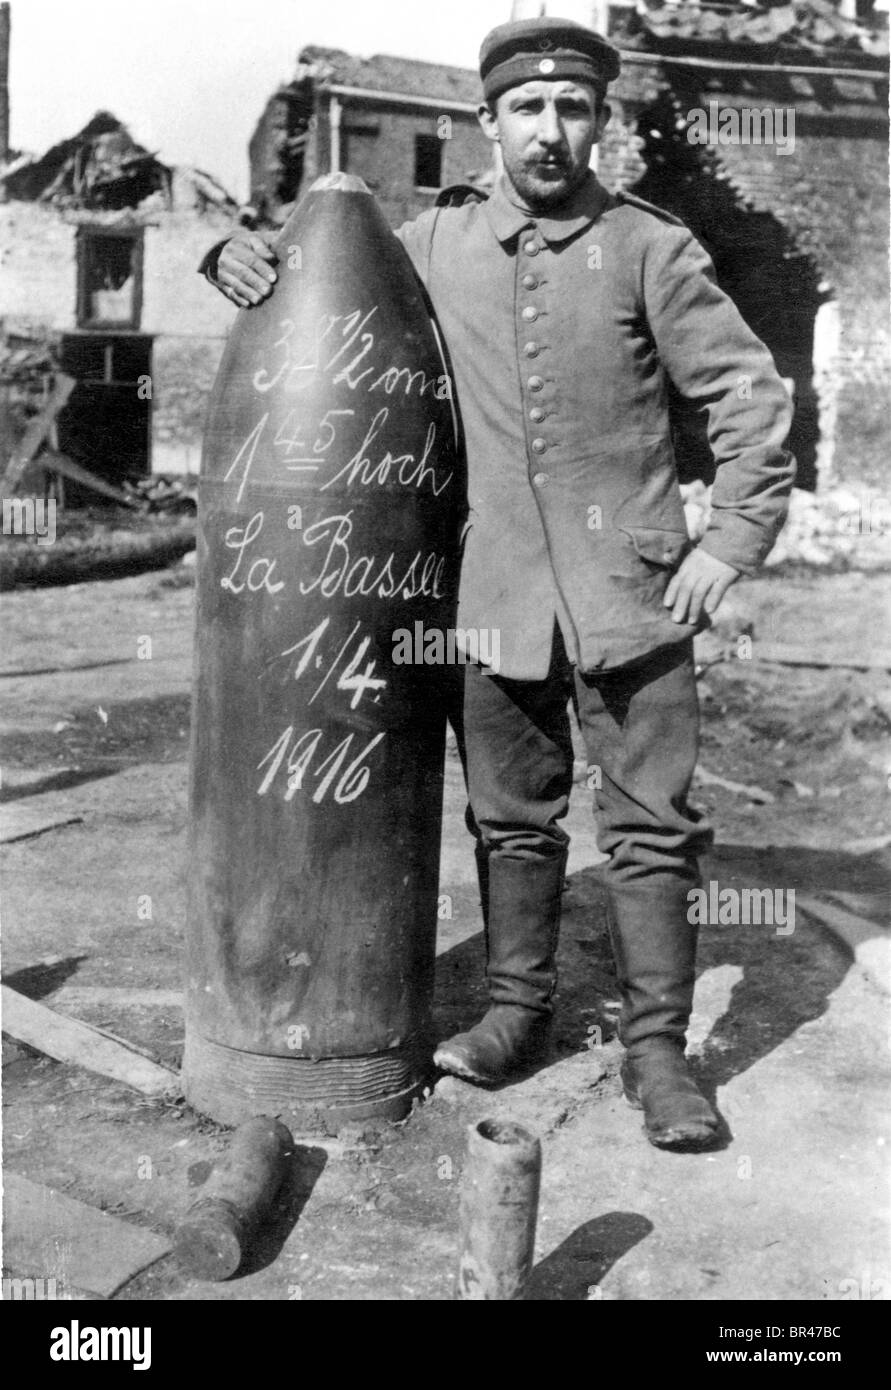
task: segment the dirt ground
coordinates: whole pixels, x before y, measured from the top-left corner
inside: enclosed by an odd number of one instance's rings
[[[168,1255],[116,1291],[118,1300],[268,1299],[447,1300],[453,1297],[459,1186],[467,1125],[487,1116],[513,1118],[541,1135],[545,1164],[531,1298],[538,1300],[830,1300],[891,1295],[888,1249],[888,891],[891,874],[891,701],[890,574],[780,570],[736,586],[720,624],[700,641],[703,744],[694,802],[709,813],[718,831],[703,877],[728,887],[796,890],[794,932],[763,925],[704,927],[690,1045],[699,1077],[725,1120],[722,1147],[707,1156],[655,1151],[619,1093],[615,979],[606,937],[590,799],[581,758],[568,826],[573,837],[560,954],[561,981],[552,1056],[534,1075],[490,1093],[433,1075],[429,1097],[402,1124],[355,1126],[333,1139],[307,1136],[275,1212],[245,1267],[223,1285],[192,1281]],[[180,996],[184,923],[186,790],[194,571],[184,564],[164,573],[6,595],[2,605],[4,982],[60,1011],[107,1028],[176,1067],[184,1044]],[[151,1102],[110,1081],[4,1041],[4,1160],[7,1170],[168,1237],[226,1142],[226,1132],[178,1102]],[[458,757],[449,749],[440,892],[452,899],[452,919],[440,924],[435,1022],[441,1035],[474,1021],[484,1006],[481,921]],[[827,667],[778,665],[758,658],[759,642],[810,648]],[[137,898],[151,896],[151,920],[138,916]]]

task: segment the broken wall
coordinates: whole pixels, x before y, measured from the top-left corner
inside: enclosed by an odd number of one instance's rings
[[[222,213],[173,212],[155,214],[146,226],[144,296],[140,331],[155,335],[152,380],[153,424],[153,471],[198,471],[201,436],[211,385],[235,308],[207,285],[195,270],[208,247],[232,231],[232,221]],[[11,202],[0,206],[0,301],[6,325],[70,332],[75,330],[76,289],[75,226],[50,206],[29,202]]]
[[[770,219],[789,236],[791,257],[809,257],[817,272],[815,288],[822,301],[811,324],[815,356],[810,395],[818,399],[819,438],[815,458],[808,458],[812,486],[815,462],[821,486],[828,477],[886,489],[891,436],[887,405],[891,376],[891,334],[888,319],[888,103],[874,75],[853,72],[842,89],[820,91],[822,103],[791,91],[783,69],[749,70],[743,79],[753,84],[752,96],[731,95],[716,77],[721,62],[714,69],[667,73],[659,63],[627,63],[612,95],[613,115],[600,150],[599,176],[608,187],[630,189],[694,222],[697,199],[710,190],[697,190],[683,161],[674,160],[662,176],[663,198],[655,179],[648,117],[669,94],[686,111],[709,104],[793,107],[796,115],[794,148],[780,154],[775,146],[744,144],[687,147],[712,155],[730,196],[751,218],[750,272],[746,271],[744,246],[736,268],[754,286],[761,268],[756,232]],[[768,306],[779,327],[804,305],[791,301],[792,289]]]

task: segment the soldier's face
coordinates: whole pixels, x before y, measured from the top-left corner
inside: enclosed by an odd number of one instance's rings
[[[560,205],[583,182],[588,171],[592,146],[599,140],[609,118],[609,107],[599,105],[597,91],[591,84],[563,81],[531,81],[501,94],[493,106],[481,106],[479,116],[484,132],[501,145],[504,168],[508,178],[525,203],[532,208],[546,208]]]

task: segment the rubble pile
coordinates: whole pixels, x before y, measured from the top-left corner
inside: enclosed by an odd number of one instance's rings
[[[788,521],[766,563],[768,567],[786,563],[800,563],[826,568],[874,570],[891,568],[891,499],[865,489],[856,491],[846,486],[830,486],[816,494],[794,488],[791,498]]]
[[[157,473],[136,483],[124,481],[123,491],[135,504],[148,513],[171,512],[194,514],[197,510],[197,479],[190,475],[163,474]]]
[[[637,10],[631,13],[622,30],[614,35],[634,46],[646,46],[646,39],[726,42],[756,46],[781,45],[785,48],[796,48],[815,54],[829,53],[835,59],[847,50],[877,58],[885,57],[889,50],[887,31],[868,27],[865,22],[844,18],[829,0],[795,0],[791,3],[770,7],[747,6],[741,10],[702,8],[696,3],[665,4],[658,0],[641,0]]]
[[[23,435],[29,421],[40,409],[47,399],[58,369],[58,335],[36,331],[32,334],[23,332],[0,332],[0,474],[4,468],[15,442]]]
[[[797,488],[792,491],[787,522],[765,563],[768,568],[786,564],[800,564],[838,570],[891,570],[891,498],[866,489],[856,491],[849,487],[826,485],[817,494]],[[700,541],[707,528],[710,515],[710,489],[701,481],[681,485],[688,532],[693,541]]]

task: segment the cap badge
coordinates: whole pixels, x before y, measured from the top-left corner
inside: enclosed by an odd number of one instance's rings
[[[543,52],[552,51],[554,47],[554,41],[550,38],[544,35],[538,42],[539,50]]]

